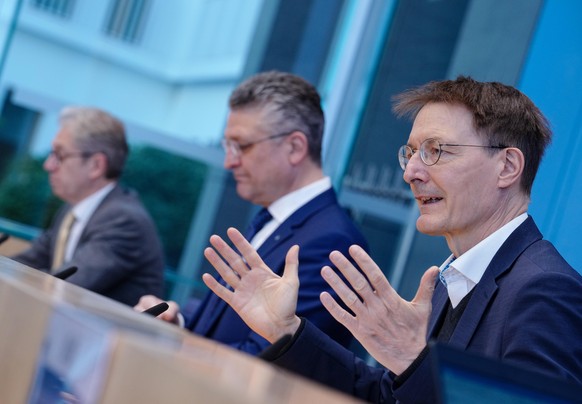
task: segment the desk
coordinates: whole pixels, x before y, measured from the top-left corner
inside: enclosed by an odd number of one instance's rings
[[[39,402],[41,395],[57,394],[61,397],[83,398],[82,402],[107,403],[211,402],[216,403],[345,403],[357,402],[353,398],[301,378],[246,354],[197,336],[147,315],[139,313],[124,305],[8,259],[0,256],[0,371],[0,402]]]

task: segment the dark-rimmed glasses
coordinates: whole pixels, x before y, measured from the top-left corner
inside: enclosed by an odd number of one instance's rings
[[[70,158],[80,157],[81,158],[87,158],[99,152],[89,152],[85,151],[75,152],[63,152],[56,150],[51,150],[48,155],[47,160],[53,158],[57,165],[61,165],[64,161]]]
[[[222,139],[221,144],[226,154],[230,152],[233,157],[239,158],[242,154],[242,152],[259,143],[267,141],[273,139],[287,136],[293,133],[294,131],[279,134],[271,135],[257,140],[244,143],[229,139]]]
[[[430,138],[423,141],[420,145],[419,149],[412,149],[410,146],[406,145],[401,146],[398,152],[398,159],[401,167],[404,171],[408,163],[414,154],[418,151],[420,151],[420,156],[423,163],[428,166],[434,165],[439,161],[442,151],[442,146],[463,147],[475,147],[497,149],[502,149],[507,148],[507,146],[501,145],[497,146],[481,145],[454,144],[448,143],[440,143],[436,138]]]

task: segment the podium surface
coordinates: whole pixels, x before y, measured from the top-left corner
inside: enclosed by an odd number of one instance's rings
[[[358,400],[287,372],[261,360],[210,340],[198,336],[117,302],[6,258],[0,257],[0,346],[0,402],[28,403],[53,402],[110,403],[206,402],[221,403],[298,403],[317,402],[350,403]]]

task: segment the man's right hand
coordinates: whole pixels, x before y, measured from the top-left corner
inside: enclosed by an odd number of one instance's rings
[[[246,240],[239,231],[233,228],[229,228],[226,233],[242,256],[229,246],[221,237],[214,235],[210,238],[210,242],[214,249],[209,247],[204,251],[204,255],[227,283],[231,286],[232,290],[220,284],[214,277],[207,273],[203,275],[203,281],[213,292],[232,307],[251,329],[272,343],[287,334],[293,335],[299,327],[301,320],[295,314],[297,303],[299,283],[298,274],[298,246],[293,246],[287,253],[285,269],[282,278],[274,273],[262,260],[256,251]]]
[[[160,314],[157,318],[164,320],[164,321],[178,325],[180,324],[178,317],[179,311],[179,307],[177,303],[173,301],[167,301],[169,307],[166,311]],[[143,295],[140,299],[136,306],[134,306],[134,310],[141,312],[150,308],[165,301],[153,295]]]

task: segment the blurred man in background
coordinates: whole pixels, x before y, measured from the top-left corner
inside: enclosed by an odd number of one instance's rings
[[[245,234],[274,272],[283,273],[286,251],[294,244],[301,244],[299,276],[300,284],[297,311],[342,345],[347,346],[353,341],[349,332],[329,315],[319,300],[319,294],[324,291],[333,292],[319,274],[322,266],[331,265],[328,255],[333,248],[345,252],[354,243],[367,250],[366,241],[337,201],[330,179],[323,174],[321,166],[321,150],[324,127],[324,117],[318,92],[312,85],[300,77],[287,73],[273,71],[257,74],[239,85],[232,93],[229,101],[230,113],[228,117],[223,144],[226,153],[224,166],[233,173],[238,194],[244,199],[262,207]],[[230,307],[213,294],[209,293],[191,319],[186,319],[186,327],[195,333],[215,340],[252,354],[257,354],[269,345],[268,341],[252,331]],[[172,303],[169,310],[160,317],[168,321],[177,322],[178,306]],[[144,297],[136,309],[144,310],[160,301],[149,297]]]
[[[48,172],[51,188],[54,194],[66,203],[57,213],[51,225],[28,249],[12,258],[26,265],[51,273],[55,273],[75,265],[78,269],[67,281],[129,305],[135,305],[143,294],[162,295],[164,266],[162,248],[154,223],[134,192],[122,189],[117,182],[122,173],[128,152],[124,126],[118,119],[99,109],[83,107],[69,107],[62,110],[60,117],[60,127],[52,143],[52,149],[44,164],[44,169]]]

